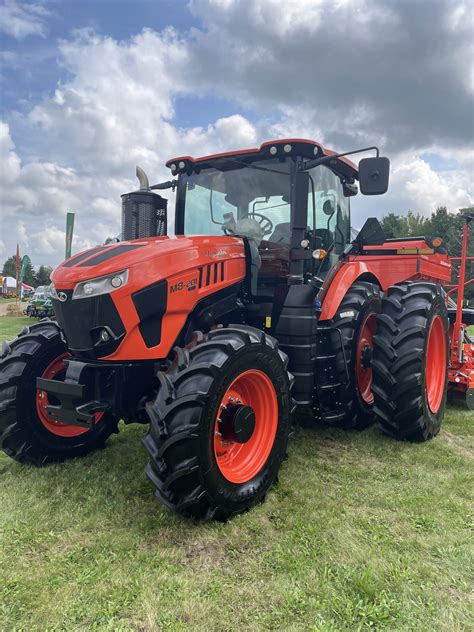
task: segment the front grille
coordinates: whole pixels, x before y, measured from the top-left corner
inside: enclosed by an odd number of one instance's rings
[[[67,295],[67,300],[63,302],[52,298],[53,307],[58,323],[66,337],[68,348],[75,357],[81,358],[94,359],[107,356],[115,351],[125,335],[126,331],[111,296],[107,294],[98,296],[72,300],[72,290],[57,290]],[[111,338],[106,342],[101,342],[99,337],[100,331],[106,328]]]

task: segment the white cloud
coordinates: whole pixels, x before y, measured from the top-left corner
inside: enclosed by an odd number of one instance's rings
[[[106,178],[98,185],[93,178],[87,175],[79,175],[74,169],[62,167],[50,162],[34,162],[23,164],[17,154],[9,133],[8,125],[0,122],[1,151],[0,156],[4,168],[0,169],[0,227],[7,255],[15,251],[17,241],[21,243],[22,251],[28,250],[34,264],[46,264],[59,262],[63,257],[65,216],[67,211],[77,211],[80,230],[77,234],[74,244],[76,249],[88,247],[102,240],[100,235],[96,234],[97,213],[110,208],[111,200],[116,199],[117,213],[112,222],[112,230],[119,233],[119,195],[122,191],[122,184],[112,178]]]
[[[0,5],[0,30],[10,36],[18,40],[22,40],[31,35],[42,36],[46,35],[45,19],[51,14],[41,3],[19,2],[15,0],[5,0],[4,4]]]
[[[388,151],[394,165],[389,195],[374,199],[356,198],[353,202],[356,227],[368,215],[413,210],[428,214],[441,204],[453,210],[472,201],[472,139],[466,121],[465,69],[471,65],[465,23],[472,11],[468,4],[458,14],[441,1],[431,10],[432,35],[426,34],[421,18],[405,3],[336,0],[332,3],[303,0],[284,4],[275,0],[242,4],[237,0],[193,0],[192,9],[205,26],[182,35],[171,28],[159,33],[148,29],[122,42],[83,29],[59,44],[58,60],[69,78],[58,84],[54,93],[34,105],[26,116],[12,117],[12,127],[0,122],[0,208],[2,225],[23,221],[34,264],[55,263],[63,257],[65,212],[76,211],[74,250],[98,243],[120,231],[120,194],[136,187],[135,164],[143,166],[153,182],[170,177],[163,162],[177,155],[198,155],[253,146],[274,137],[310,137],[341,150],[377,143]],[[198,127],[180,128],[175,120],[175,101],[182,95],[207,95],[226,98],[256,109],[255,122],[237,113]],[[452,171],[437,171],[419,157],[430,151],[455,161]],[[28,155],[20,154],[13,141],[19,126],[28,140]],[[6,254],[14,252],[17,236],[2,230]],[[432,38],[443,48],[432,56]]]
[[[29,249],[29,233],[26,224],[23,220],[18,220],[16,223],[16,229],[18,237],[18,241],[22,243],[23,246],[27,249]]]
[[[393,172],[395,180],[403,184],[407,197],[413,201],[414,208],[425,209],[434,209],[438,206],[445,206],[451,209],[462,208],[473,204],[474,199],[468,188],[473,184],[468,174],[454,171],[442,172],[434,172],[425,161],[418,159],[410,163],[403,164]]]
[[[174,116],[173,97],[180,89],[179,78],[170,70],[188,53],[175,32],[170,29],[161,34],[146,30],[125,42],[118,42],[110,38],[100,37],[89,31],[80,31],[73,40],[62,43],[60,47],[61,63],[73,78],[68,83],[59,85],[53,97],[45,100],[32,109],[28,118],[32,132],[47,154],[56,160],[67,159],[68,163],[91,173],[106,164],[110,172],[121,173],[126,165],[131,170],[136,162],[157,164],[157,152],[165,151],[176,142],[177,131],[168,121]],[[48,137],[48,143],[43,143],[40,135]]]
[[[472,206],[474,202],[471,170],[455,169],[447,171],[436,171],[424,160],[414,152],[406,156],[400,154],[392,163],[389,190],[385,196],[371,198],[360,196],[351,199],[353,224],[356,228],[360,228],[368,216],[381,217],[389,212],[401,214],[406,213],[409,209],[413,212],[428,216],[440,206],[445,206],[449,211],[454,212],[461,208]]]
[[[70,167],[66,168],[51,162],[36,161],[23,164],[17,154],[9,133],[8,125],[0,122],[0,131],[3,135],[3,151],[1,155],[8,168],[0,171],[0,227],[8,251],[14,252],[18,240],[24,251],[27,247],[34,264],[55,264],[63,259],[66,211],[76,212],[75,233],[72,249],[76,251],[104,242],[105,238],[120,234],[121,208],[120,194],[136,188],[137,182],[133,177],[135,160],[125,156],[119,167],[105,155],[101,163],[97,157],[93,170],[89,164],[81,171]],[[239,148],[256,144],[257,132],[253,125],[243,117],[236,115],[220,119],[206,128],[192,128],[188,130],[173,130],[173,142],[169,142],[168,153],[159,157],[150,146],[143,148],[146,153],[138,157],[140,164],[144,165],[153,181],[169,178],[169,172],[164,166],[165,159],[182,153],[198,155],[232,147]],[[173,210],[170,202],[170,222],[172,226]],[[62,153],[62,159],[66,161],[67,155]],[[16,225],[16,231],[11,230],[12,225]]]
[[[463,10],[453,17],[455,4],[450,0],[438,0],[428,3],[358,0],[345,1],[305,0],[298,2],[227,0],[192,0],[192,9],[205,27],[194,32],[192,64],[188,81],[199,81],[201,90],[206,89],[211,93],[218,87],[219,93],[262,111],[300,112],[307,127],[317,125],[323,128],[330,143],[339,145],[359,135],[384,139],[384,147],[391,152],[432,145],[441,138],[449,145],[464,147],[473,142],[472,91],[469,87],[474,58],[474,41],[472,37],[474,10],[472,3],[458,3]]]

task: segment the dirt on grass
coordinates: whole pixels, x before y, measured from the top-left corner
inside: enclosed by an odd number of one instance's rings
[[[19,317],[23,316],[23,312],[26,308],[27,304],[26,302],[19,302],[18,304],[11,302],[4,302],[0,300],[0,316],[14,316]]]

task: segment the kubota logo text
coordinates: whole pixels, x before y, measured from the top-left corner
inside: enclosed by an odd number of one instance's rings
[[[219,249],[216,251],[208,251],[205,253],[207,257],[211,258],[215,258],[224,257],[228,255],[228,252],[223,249]]]

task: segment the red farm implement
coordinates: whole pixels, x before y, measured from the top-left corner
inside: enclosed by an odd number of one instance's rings
[[[464,400],[469,410],[474,410],[474,336],[469,334],[469,326],[474,326],[474,309],[464,307],[464,292],[466,287],[474,283],[474,278],[471,273],[468,277],[467,271],[471,269],[471,263],[474,258],[467,255],[470,223],[474,218],[474,212],[465,213],[465,222],[463,229],[461,257],[453,257],[452,261],[459,262],[458,282],[448,287],[447,297],[448,303],[448,313],[450,321],[450,341],[451,339],[448,394],[455,398]],[[456,294],[456,303],[452,298],[452,294]]]

